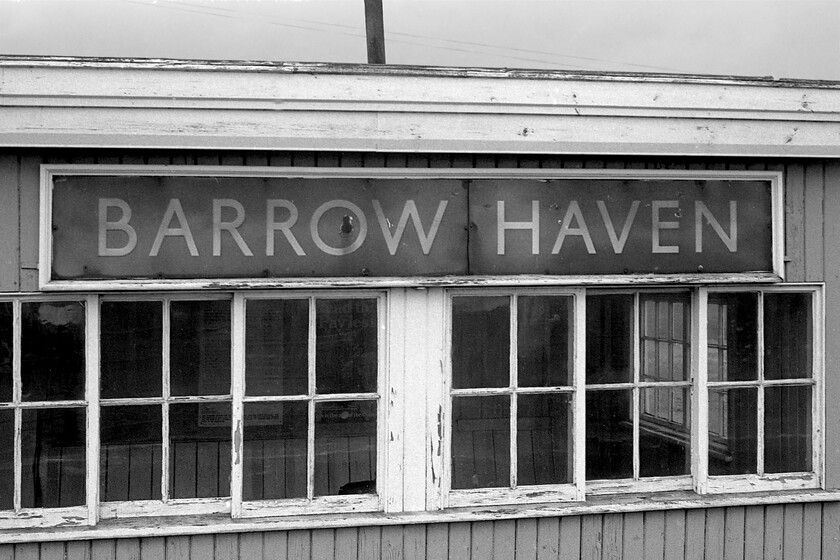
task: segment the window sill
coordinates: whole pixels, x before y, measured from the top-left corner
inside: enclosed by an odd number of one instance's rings
[[[484,521],[613,513],[620,513],[720,507],[840,501],[840,490],[807,490],[803,491],[764,492],[701,496],[691,492],[676,492],[599,496],[594,496],[584,502],[551,503],[457,508],[435,511],[392,513],[359,513],[232,519],[225,515],[183,516],[103,520],[95,526],[85,526],[0,530],[0,544],[55,541],[71,541],[117,538],[162,537],[170,536],[351,527]]]

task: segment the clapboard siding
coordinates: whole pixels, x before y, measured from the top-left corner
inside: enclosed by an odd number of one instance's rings
[[[303,530],[280,532],[137,538],[128,539],[0,545],[0,560],[240,560],[398,560],[444,559],[451,560],[608,560],[616,559],[675,560],[790,560],[837,559],[840,548],[840,503],[814,503],[649,512],[463,523]]]

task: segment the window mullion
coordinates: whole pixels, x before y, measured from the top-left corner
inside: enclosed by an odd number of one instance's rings
[[[759,387],[757,389],[758,393],[757,398],[757,423],[756,427],[757,435],[757,472],[760,477],[764,475],[765,424],[764,420],[765,416],[765,391],[764,387],[765,375],[764,359],[765,353],[764,310],[764,291],[758,292],[757,327],[757,336],[758,358],[757,363]]]
[[[166,503],[170,500],[169,480],[170,458],[171,449],[170,447],[169,402],[171,396],[170,383],[170,353],[171,339],[170,300],[167,298],[162,301],[162,373],[161,387],[163,402],[161,407],[162,421],[162,446],[161,485],[162,501]]]
[[[314,496],[315,443],[315,415],[316,371],[316,307],[315,298],[309,298],[308,333],[308,408],[307,435],[307,498],[311,500]]]
[[[99,488],[100,424],[99,391],[100,354],[99,350],[100,318],[100,310],[97,296],[91,295],[86,298],[86,331],[85,335],[86,371],[86,377],[85,398],[87,407],[86,426],[87,431],[86,442],[87,463],[86,468],[86,499],[88,511],[88,523],[92,525],[97,523],[99,516]]]
[[[518,295],[511,295],[511,307],[509,321],[509,363],[510,379],[509,377],[510,400],[510,414],[509,418],[510,442],[510,456],[509,460],[510,468],[510,488],[517,488],[517,455],[518,451],[517,446],[517,424],[518,406],[516,390],[518,383],[518,370],[517,349],[518,339],[517,335],[518,303]]]
[[[22,396],[21,353],[22,343],[21,339],[22,329],[22,305],[20,300],[13,300],[13,391],[14,419],[14,487],[13,507],[16,512],[20,511],[22,502],[22,411],[20,407]]]
[[[585,501],[586,483],[586,461],[585,457],[586,443],[586,397],[585,393],[586,369],[586,290],[580,290],[574,294],[573,348],[574,362],[573,380],[574,388],[574,420],[573,447],[574,469],[573,478],[576,489],[576,501]]]
[[[706,325],[707,321],[708,289],[701,288],[692,292],[692,304],[690,312],[691,367],[693,374],[692,393],[691,434],[691,459],[695,491],[699,494],[706,494],[708,486],[708,448],[709,442],[708,421],[708,371],[707,362],[703,350],[707,348],[708,340]]]
[[[640,477],[640,421],[641,407],[640,403],[641,393],[639,386],[641,379],[641,346],[642,342],[641,319],[641,302],[640,293],[635,293],[634,298],[632,325],[633,340],[632,349],[633,387],[631,391],[632,403],[632,463],[633,479],[637,481]]]
[[[235,518],[241,517],[242,511],[243,466],[244,458],[244,406],[243,401],[245,390],[245,349],[246,345],[245,320],[246,305],[243,293],[236,293],[233,298],[231,334],[231,362],[232,384],[231,388],[232,398],[232,438],[231,489],[231,516]]]

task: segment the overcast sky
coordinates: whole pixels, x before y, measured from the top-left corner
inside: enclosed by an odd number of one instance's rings
[[[387,63],[396,64],[497,67],[638,72],[664,72],[840,80],[840,0],[384,0]],[[366,62],[363,0],[0,0],[0,54],[56,55],[323,62]]]

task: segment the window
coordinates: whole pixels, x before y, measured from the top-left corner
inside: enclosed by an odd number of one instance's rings
[[[451,467],[447,504],[454,505],[537,496],[542,500],[552,489],[557,499],[578,499],[586,494],[697,489],[700,493],[816,487],[820,484],[818,395],[820,388],[818,290],[810,287],[779,287],[763,289],[710,289],[642,291],[510,291],[491,294],[453,290],[450,299],[449,447]],[[576,337],[584,340],[585,352],[575,348]]]

